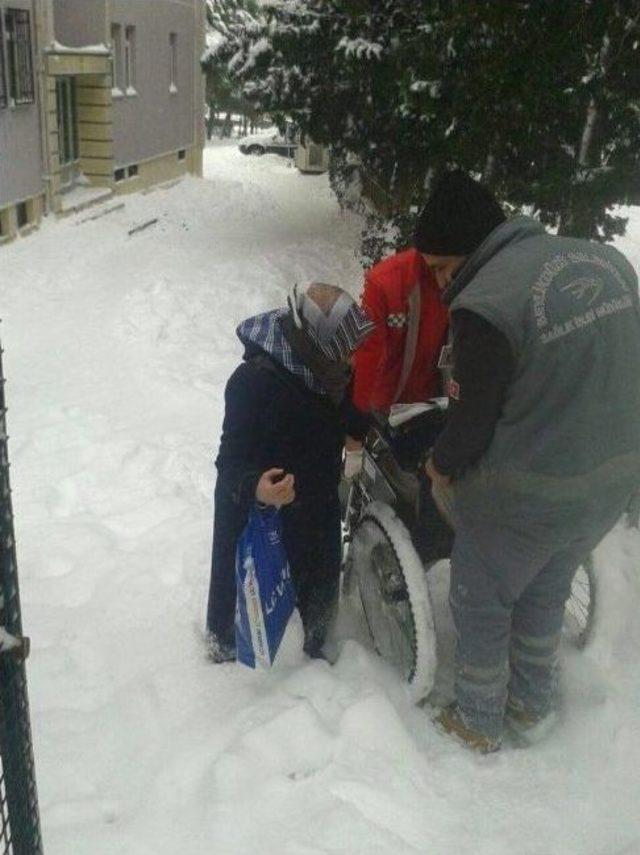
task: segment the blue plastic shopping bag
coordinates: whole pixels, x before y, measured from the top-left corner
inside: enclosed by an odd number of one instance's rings
[[[295,605],[295,593],[291,577],[290,568],[282,540],[280,512],[275,507],[261,508],[254,504],[250,512],[248,522],[238,542],[236,553],[236,568],[237,600],[235,626],[237,657],[239,661],[255,669],[257,663],[267,668],[272,665]]]

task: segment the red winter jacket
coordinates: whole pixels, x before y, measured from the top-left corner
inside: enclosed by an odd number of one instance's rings
[[[402,403],[423,401],[440,394],[440,376],[437,364],[441,348],[445,342],[448,325],[448,311],[441,299],[434,275],[416,250],[409,249],[383,260],[367,271],[361,305],[376,323],[376,329],[355,353],[353,399],[356,406],[363,411],[375,410],[387,412],[393,404],[402,373],[408,321],[408,299],[415,283],[419,280],[421,289],[421,318],[415,356],[410,374],[398,399]]]

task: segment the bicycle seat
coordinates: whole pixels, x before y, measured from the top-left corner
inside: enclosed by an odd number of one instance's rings
[[[446,410],[448,405],[448,398],[435,398],[425,402],[418,402],[405,404],[401,403],[392,405],[388,417],[388,423],[391,428],[396,428],[421,415],[430,412],[443,414]]]

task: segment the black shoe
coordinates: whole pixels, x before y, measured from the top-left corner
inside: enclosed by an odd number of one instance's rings
[[[303,652],[311,659],[319,660],[323,660],[331,664],[328,659],[327,656],[322,648],[312,647],[314,646],[307,647],[306,644],[303,648]]]
[[[206,636],[207,651],[207,655],[210,661],[216,664],[220,664],[228,662],[236,661],[237,657],[236,648],[234,643],[226,643],[221,641],[214,633],[208,632]]]

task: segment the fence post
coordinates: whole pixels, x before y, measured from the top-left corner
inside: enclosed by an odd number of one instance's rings
[[[0,855],[41,855],[42,847],[30,723],[26,673],[24,661],[29,651],[29,642],[22,634],[18,579],[9,475],[2,352],[0,346]]]

